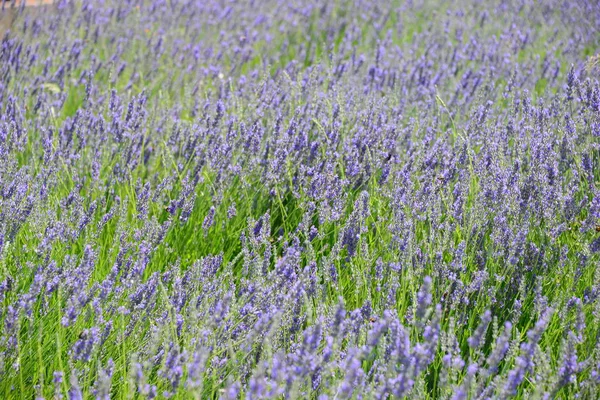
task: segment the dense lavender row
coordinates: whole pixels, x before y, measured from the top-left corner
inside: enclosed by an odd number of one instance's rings
[[[460,7],[427,0],[405,2],[356,1],[92,0],[61,2],[53,12],[22,11],[0,44],[0,398],[247,398],[378,399],[393,398],[501,399],[508,398],[596,398],[600,397],[600,89],[599,82],[600,10],[594,1],[461,2]]]

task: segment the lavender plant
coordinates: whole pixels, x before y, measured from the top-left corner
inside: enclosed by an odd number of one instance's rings
[[[7,398],[129,399],[134,398],[296,399],[429,398],[460,399],[551,398],[599,398],[600,392],[600,85],[595,64],[600,43],[600,9],[595,1],[468,1],[453,3],[432,1],[365,1],[61,0],[40,14],[22,6],[0,44],[0,397]]]

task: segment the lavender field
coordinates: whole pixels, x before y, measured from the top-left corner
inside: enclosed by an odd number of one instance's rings
[[[20,8],[0,38],[0,399],[509,399],[599,399],[600,391],[600,7],[595,0],[384,1],[374,0],[61,0],[46,9]]]

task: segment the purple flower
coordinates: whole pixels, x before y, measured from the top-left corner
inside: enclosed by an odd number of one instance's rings
[[[209,228],[214,225],[214,221],[215,209],[212,205],[203,221],[202,228],[203,229],[205,236],[207,233]]]

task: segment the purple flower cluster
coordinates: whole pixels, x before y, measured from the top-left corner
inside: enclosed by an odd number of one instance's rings
[[[502,2],[380,2],[168,0],[61,1],[41,14],[22,8],[0,46],[0,398],[216,398],[227,399],[298,398],[337,399],[364,398],[596,398],[600,396],[600,172],[600,90],[598,61],[600,10],[594,1]]]

